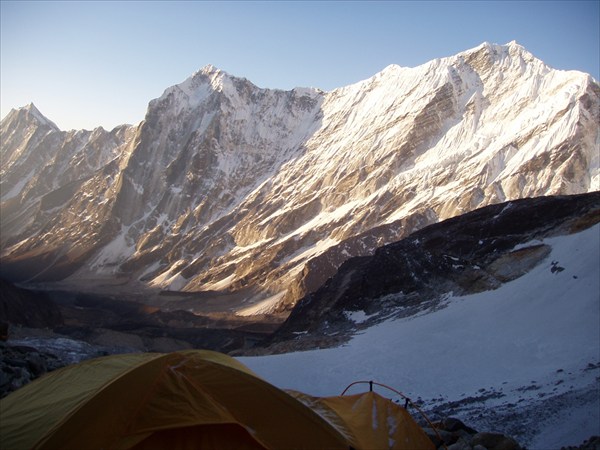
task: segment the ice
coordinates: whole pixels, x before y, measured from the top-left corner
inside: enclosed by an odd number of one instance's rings
[[[346,317],[350,320],[358,324],[360,324],[366,321],[371,317],[374,315],[369,315],[364,311],[360,310],[358,311],[354,311],[346,312]]]
[[[275,309],[279,302],[285,294],[285,292],[280,292],[265,299],[250,307],[237,311],[236,314],[242,316],[250,316],[260,314],[266,314],[271,313]]]
[[[90,263],[90,267],[98,272],[111,271],[116,271],[115,266],[130,256],[134,254],[135,250],[135,245],[129,243],[126,236],[129,229],[128,227],[123,226],[120,233],[108,244],[103,247],[98,254],[94,257]]]
[[[226,289],[236,278],[236,274],[232,274],[216,282],[210,283],[203,285],[203,289],[206,290],[221,290]]]

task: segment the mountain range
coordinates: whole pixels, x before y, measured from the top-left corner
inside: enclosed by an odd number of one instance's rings
[[[145,119],[138,125],[123,125],[112,130],[62,131],[32,104],[10,112],[1,122],[1,275],[15,282],[123,295],[166,309],[186,309],[194,312],[227,311],[242,315],[279,314],[284,318],[299,300],[323,285],[349,257],[372,255],[378,247],[401,239],[426,226],[489,205],[522,198],[592,192],[600,189],[600,86],[591,76],[580,72],[553,70],[513,41],[507,45],[485,44],[450,57],[437,59],[413,69],[391,65],[369,79],[328,92],[303,87],[288,91],[265,89],[208,65],[149,103]]]

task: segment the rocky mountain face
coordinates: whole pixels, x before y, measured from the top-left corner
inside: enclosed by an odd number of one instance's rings
[[[586,194],[522,199],[489,206],[425,227],[403,240],[380,247],[372,256],[354,257],[345,262],[336,274],[317,290],[300,300],[286,321],[270,339],[271,352],[276,352],[336,345],[356,332],[357,323],[349,317],[358,312],[363,316],[358,328],[366,328],[391,317],[405,317],[436,308],[447,295],[462,296],[495,289],[505,283],[518,278],[543,262],[553,274],[563,271],[559,261],[547,261],[551,248],[542,242],[544,238],[572,234],[588,228],[600,222],[600,192]]]
[[[36,277],[53,280],[60,279],[70,274],[73,267],[83,263],[112,233],[107,188],[114,185],[114,177],[119,171],[119,162],[126,156],[135,136],[135,127],[122,126],[108,132],[103,129],[62,132],[32,105],[9,112],[0,125],[2,167],[0,171],[2,255],[3,272],[11,279],[25,280]]]
[[[1,243],[2,275],[18,282],[58,282],[71,289],[139,292],[150,302],[152,290],[188,293],[161,300],[161,306],[202,311],[207,305],[245,315],[289,310],[298,300],[321,285],[350,257],[371,255],[377,247],[398,240],[427,225],[485,206],[525,197],[587,193],[600,189],[599,132],[600,87],[588,74],[552,70],[514,42],[503,46],[488,44],[414,68],[390,66],[370,79],[329,92],[302,88],[286,91],[263,89],[208,65],[149,104],[145,120],[137,126],[124,126],[111,130],[61,132],[32,105],[10,113],[2,122]]]

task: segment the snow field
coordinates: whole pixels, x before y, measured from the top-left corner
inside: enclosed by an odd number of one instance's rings
[[[339,395],[348,384],[358,380],[372,380],[387,384],[403,392],[414,400],[422,398],[426,407],[442,402],[455,401],[492,392],[501,393],[502,397],[491,401],[488,406],[514,402],[532,405],[543,397],[564,395],[581,390],[596,390],[590,403],[572,405],[559,413],[568,424],[557,430],[558,415],[548,419],[556,439],[571,445],[569,429],[578,430],[583,439],[600,432],[598,421],[581,422],[582,417],[597,417],[600,352],[600,224],[576,234],[546,239],[544,243],[552,247],[552,254],[527,274],[494,290],[462,297],[448,296],[443,308],[402,319],[386,321],[357,334],[345,345],[335,348],[259,357],[245,357],[240,360],[265,379],[279,387],[298,390],[316,396]],[[538,435],[536,445],[549,445]],[[564,270],[551,272],[553,262]]]

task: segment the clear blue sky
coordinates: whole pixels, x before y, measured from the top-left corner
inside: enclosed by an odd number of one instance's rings
[[[122,123],[136,123],[143,119],[149,101],[161,95],[166,88],[184,80],[201,67],[210,63],[234,75],[246,78],[261,87],[288,89],[299,86],[330,90],[368,78],[390,64],[413,67],[435,58],[449,56],[476,46],[485,41],[502,44],[515,40],[553,68],[585,71],[600,79],[600,14],[599,1],[470,1],[412,2],[408,1],[254,2],[66,1],[1,1],[0,96],[2,118],[13,108],[32,102],[62,129],[91,129],[101,125],[108,129]]]

